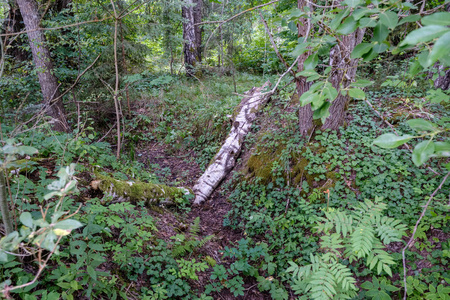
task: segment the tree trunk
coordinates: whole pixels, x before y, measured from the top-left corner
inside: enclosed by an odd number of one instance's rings
[[[310,103],[307,105],[299,108],[299,129],[302,136],[305,137],[309,134],[313,126],[313,114]],[[300,18],[298,26],[298,37],[307,37],[311,29],[309,19],[304,18]],[[311,83],[306,82],[306,77],[299,77],[296,81],[296,85],[298,98],[300,98],[303,93],[309,90]],[[307,58],[310,54],[310,52],[306,52],[299,57],[298,64],[298,68],[297,72],[300,72],[304,70],[304,63]],[[298,0],[297,4],[299,9],[302,10],[305,5],[305,0]]]
[[[441,76],[440,76],[435,80],[434,85],[436,89],[448,90],[450,86],[450,68],[446,68],[442,65],[438,65],[437,67],[439,72],[443,72],[445,73]]]
[[[192,76],[196,73],[195,69],[201,60],[201,44],[202,40],[201,33],[201,27],[198,25],[194,25],[201,22],[201,18],[202,0],[185,0],[185,6],[182,7],[182,17],[185,19],[183,24],[184,54],[186,73],[188,76]]]
[[[33,58],[45,104],[46,110],[46,114],[50,116],[54,119],[53,128],[58,131],[68,132],[70,129],[65,116],[64,107],[60,95],[58,81],[53,72],[53,67],[49,50],[45,43],[45,38],[43,32],[39,28],[40,18],[37,5],[33,0],[17,0],[25,25]]]
[[[233,124],[230,132],[226,140],[207,169],[199,179],[193,189],[195,194],[194,204],[200,204],[206,200],[220,183],[232,169],[234,167],[236,160],[240,153],[245,136],[247,135],[253,122],[256,118],[256,114],[267,102],[271,95],[261,93],[265,88],[271,84],[268,80],[262,87],[252,89],[246,93],[247,97],[242,100],[239,106],[235,111],[237,114],[233,120]]]
[[[358,45],[362,40],[366,29],[358,29],[350,35],[340,37],[341,42],[332,48],[330,52],[330,65],[332,69],[330,77],[330,81],[339,94],[337,98],[333,101],[329,110],[330,115],[326,120],[321,129],[332,129],[337,130],[343,123],[345,116],[346,107],[349,99],[348,95],[344,96],[340,93],[340,89],[346,89],[355,78],[358,63],[358,59],[351,59],[350,55],[357,44]]]

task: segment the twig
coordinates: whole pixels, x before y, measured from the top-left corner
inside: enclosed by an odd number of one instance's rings
[[[416,223],[415,228],[414,226],[413,232],[408,242],[402,251],[402,255],[404,274],[404,295],[403,299],[406,300],[407,298],[407,277],[406,279],[407,274],[406,261],[405,253],[406,249],[410,247],[414,241],[414,237],[417,230],[420,222],[423,217],[424,216],[429,205],[431,201],[436,194],[442,187],[449,176],[450,172],[448,172],[446,176],[445,176],[440,184],[437,188],[431,195],[429,199],[424,207],[420,216]]]
[[[268,35],[273,48],[277,56],[280,60],[286,67],[287,68],[289,68],[289,66],[279,51],[277,46],[275,42],[267,24],[261,12],[262,11],[259,11],[260,17]],[[295,72],[291,70],[292,75],[295,77]]]
[[[114,25],[114,53],[115,75],[115,80],[114,99],[114,103],[116,112],[117,132],[117,147],[116,156],[118,160],[120,158],[121,140],[120,117],[120,112],[118,100],[119,88],[119,72],[118,68],[117,47],[118,24],[118,17],[116,9],[113,0],[110,0],[111,3],[114,11],[115,22]]]
[[[40,275],[47,265],[48,262],[50,258],[56,250],[58,245],[60,241],[63,236],[59,236],[59,237],[52,251],[48,254],[47,258],[44,262],[43,264],[39,264],[39,269],[32,281],[29,282],[18,286],[12,287],[5,287],[4,289],[0,290],[0,294],[1,293],[5,295],[10,293],[8,292],[18,289],[23,288],[30,285],[34,284]]]

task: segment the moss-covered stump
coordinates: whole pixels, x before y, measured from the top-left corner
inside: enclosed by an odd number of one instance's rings
[[[313,191],[322,193],[333,187],[337,180],[338,174],[335,170],[330,170],[325,173],[325,179],[318,180],[320,174],[316,174],[308,170],[309,160],[305,158],[303,154],[305,148],[300,152],[293,152],[287,153],[286,144],[281,142],[275,147],[269,147],[265,145],[258,140],[256,149],[244,164],[243,171],[248,182],[257,179],[262,184],[267,184],[274,181],[280,177],[284,178],[286,183],[293,186],[302,187],[304,182],[308,183],[309,193],[302,190],[301,195],[306,197]],[[308,147],[314,153],[320,154],[327,150],[323,147],[314,145],[314,143],[310,143],[303,147]]]
[[[192,194],[192,190],[181,187],[171,187],[162,184],[146,183],[138,181],[121,181],[101,174],[95,173],[96,180],[91,183],[91,188],[100,190],[117,201],[145,201],[145,205],[155,205],[159,204],[170,205],[177,205],[177,199],[187,194]]]

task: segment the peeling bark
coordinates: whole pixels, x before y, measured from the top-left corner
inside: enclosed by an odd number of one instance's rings
[[[183,50],[184,54],[186,73],[189,77],[195,75],[195,68],[201,60],[202,53],[201,52],[201,27],[198,25],[194,25],[201,22],[201,16],[202,0],[185,0],[186,5],[182,7],[182,16],[185,20],[183,24],[183,38],[185,41]]]
[[[250,89],[246,94],[247,96],[242,100],[239,106],[236,110],[237,114],[233,120],[233,124],[230,132],[225,142],[214,158],[212,163],[198,180],[193,189],[195,194],[194,204],[200,204],[208,198],[219,184],[232,169],[235,166],[236,160],[240,153],[244,139],[248,133],[252,124],[257,117],[257,113],[267,102],[271,94],[261,94],[266,87],[271,86],[268,80],[262,87]]]

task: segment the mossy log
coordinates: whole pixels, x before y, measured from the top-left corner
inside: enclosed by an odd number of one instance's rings
[[[91,182],[91,188],[100,190],[117,201],[145,201],[146,205],[155,205],[159,204],[170,205],[176,205],[177,203],[176,199],[188,194],[192,194],[192,190],[181,187],[170,187],[162,184],[146,183],[138,181],[122,181],[103,175],[96,173],[96,180]]]
[[[237,158],[241,151],[243,140],[248,133],[252,124],[257,117],[256,113],[265,105],[270,97],[270,94],[264,94],[263,90],[271,84],[268,80],[264,85],[258,88],[255,87],[245,93],[246,96],[235,111],[231,130],[225,142],[212,161],[212,162],[202,176],[198,180],[193,189],[195,194],[194,204],[200,204],[208,198],[219,184],[231,170],[234,166]]]

